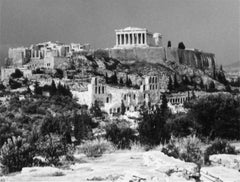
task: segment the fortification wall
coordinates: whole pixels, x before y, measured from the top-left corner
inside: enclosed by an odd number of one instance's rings
[[[165,52],[164,48],[160,47],[151,47],[147,48],[140,48],[122,49],[110,49],[109,52],[109,56],[113,58],[115,58],[121,61],[127,61],[131,60],[146,61],[152,63],[163,63],[165,60]]]
[[[173,61],[182,64],[190,66],[194,68],[203,69],[201,70],[209,69],[213,69],[215,66],[214,54],[196,51],[197,50],[184,50],[176,48],[151,47],[147,47],[149,48],[142,48],[120,49],[110,49],[109,52],[109,56],[113,58],[115,58],[121,61],[125,62],[133,60],[142,61],[146,61],[152,63],[163,63],[167,60]]]

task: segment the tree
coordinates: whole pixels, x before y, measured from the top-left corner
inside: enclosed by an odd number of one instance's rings
[[[16,81],[11,78],[9,80],[9,84],[12,90],[13,89],[17,89],[22,87],[22,84]]]
[[[42,89],[39,85],[39,82],[35,81],[34,86],[34,93],[37,95],[42,95]]]
[[[167,47],[170,48],[171,46],[171,41],[168,41]]]
[[[179,88],[179,83],[178,82],[176,72],[174,75],[174,88],[175,90]]]
[[[232,92],[231,86],[228,84],[225,86],[225,90],[228,92]]]
[[[120,86],[121,85],[125,85],[124,84],[122,77],[121,77],[119,81]]]
[[[102,112],[100,108],[99,103],[96,99],[95,101],[91,108],[90,109],[91,114],[92,113],[94,117],[102,117]]]
[[[142,118],[140,122],[139,121],[138,129],[140,141],[141,143],[151,145],[157,145],[161,142],[164,142],[167,138],[168,140],[168,134],[165,129],[165,122],[162,116],[162,114],[160,108],[157,107],[155,111],[149,112],[147,110],[143,110],[141,114],[142,116]]]
[[[126,108],[122,99],[121,106],[121,115],[124,115],[126,110]]]
[[[23,71],[22,73],[19,69],[15,69],[15,72],[11,74],[11,77],[14,78],[19,78],[23,77]]]
[[[54,80],[52,80],[50,91],[51,95],[55,95],[57,91],[56,85]]]
[[[109,82],[109,78],[107,72],[106,72],[105,77],[105,81],[107,85]]]
[[[173,91],[172,80],[171,76],[169,76],[168,89],[171,93],[172,89]]]
[[[127,75],[126,77],[126,86],[129,87],[132,85],[132,82],[130,78],[129,79]]]
[[[91,118],[87,113],[87,112],[83,110],[82,112],[81,110],[81,114],[79,114],[76,112],[74,112],[73,119],[74,131],[74,135],[77,141],[77,143],[79,143],[83,140],[85,139],[89,139],[91,137],[92,133],[92,128],[94,128],[98,125],[94,123]]]
[[[165,94],[163,94],[162,97],[161,101],[162,100],[160,108],[161,108],[161,111],[163,119],[166,119],[166,117],[168,113],[168,103],[167,98]]]
[[[203,80],[202,78],[199,84],[200,88],[203,90],[205,88],[204,85]]]
[[[111,76],[110,81],[111,79],[111,84],[113,84],[117,85],[118,84],[118,80],[116,72],[113,72],[115,73]]]
[[[185,46],[183,42],[180,42],[178,45],[178,49],[183,49],[184,51],[185,47]]]
[[[196,99],[196,96],[194,90],[192,90],[192,92],[191,96],[192,94],[191,99]]]
[[[216,91],[214,82],[212,80],[209,85],[208,91],[211,92],[212,92]]]
[[[55,72],[54,77],[61,79],[63,78],[64,74],[63,70],[61,69],[56,69],[56,74]]]
[[[210,95],[190,102],[185,106],[189,109],[188,114],[189,117],[192,117],[192,120],[199,126],[197,130],[198,134],[208,137],[212,139],[218,137],[228,139],[240,139],[240,99],[232,97],[232,95],[228,94],[218,94],[216,95]]]

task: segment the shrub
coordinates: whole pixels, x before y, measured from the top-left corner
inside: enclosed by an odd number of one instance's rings
[[[33,156],[34,154],[32,146],[23,139],[20,137],[17,138],[13,136],[13,137],[9,139],[7,140],[9,141],[5,142],[0,151],[0,162],[3,166],[4,170],[4,173],[13,172],[19,171],[24,167],[32,166],[33,160]]]
[[[37,143],[37,149],[36,154],[43,157],[48,165],[60,165],[60,157],[67,154],[68,153],[68,149],[66,145],[65,146],[61,140],[60,140],[58,136],[50,137],[45,136],[45,137],[40,139]]]
[[[11,77],[16,78],[21,78],[23,76],[23,72],[18,69],[15,69],[15,72],[11,74]]]
[[[103,139],[96,139],[94,140],[88,140],[84,142],[84,143],[77,147],[80,153],[84,153],[87,157],[98,157],[103,156],[101,155],[107,151],[113,151],[114,148],[111,142],[108,141]]]
[[[202,144],[199,138],[197,138],[194,134],[193,136],[189,136],[182,138],[176,139],[178,138],[171,137],[171,138],[168,144],[164,147],[163,146],[162,152],[167,155],[176,158],[178,158],[187,162],[193,162],[199,164],[201,163],[201,159],[202,153],[200,149],[200,148]]]
[[[179,158],[179,150],[177,146],[175,145],[176,141],[175,142],[176,138],[171,137],[171,139],[170,139],[168,144],[164,147],[162,148],[162,152],[167,155],[171,157],[178,158]]]
[[[206,163],[210,163],[209,158],[210,155],[217,154],[237,154],[237,150],[236,152],[235,147],[230,145],[226,140],[217,139],[205,150],[204,157],[204,162]]]
[[[117,124],[115,123],[110,123],[106,128],[106,138],[110,141],[117,146],[117,148],[123,149],[128,148],[130,148],[132,142],[136,141],[135,131],[122,123]]]

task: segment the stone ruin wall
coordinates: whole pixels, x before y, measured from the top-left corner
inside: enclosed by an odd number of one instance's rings
[[[214,54],[195,51],[193,50],[183,50],[176,48],[151,47],[145,48],[139,48],[135,47],[137,48],[125,49],[109,49],[109,56],[111,57],[119,60],[125,62],[133,60],[144,61],[151,63],[163,63],[167,60],[173,61],[182,64],[186,65],[203,70],[214,70],[215,68],[215,61]]]

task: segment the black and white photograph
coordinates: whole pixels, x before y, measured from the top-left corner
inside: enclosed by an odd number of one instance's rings
[[[240,182],[240,0],[0,0],[0,178],[0,182]]]

